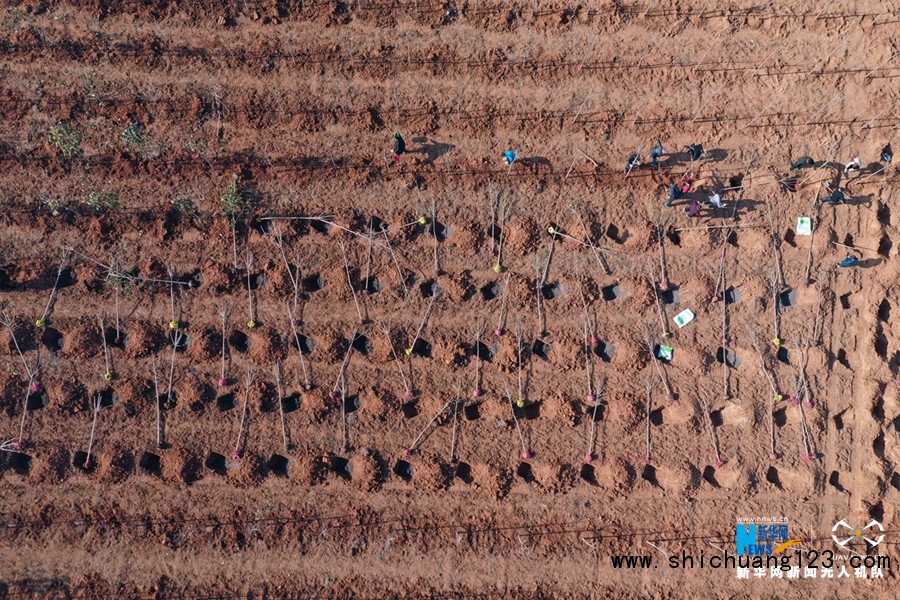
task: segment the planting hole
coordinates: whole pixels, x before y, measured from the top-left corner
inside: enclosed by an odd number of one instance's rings
[[[792,288],[788,288],[788,289],[780,293],[778,297],[778,304],[779,308],[786,309],[793,309],[796,304],[796,291]]]
[[[430,358],[432,354],[432,348],[431,344],[421,338],[417,340],[413,348],[413,353],[424,358]]]
[[[524,481],[528,483],[532,483],[535,481],[532,468],[529,462],[520,462],[516,471],[517,476],[521,477]]]
[[[562,287],[557,283],[553,283],[551,284],[546,284],[541,287],[541,294],[545,300],[552,300],[557,298],[563,295]]]
[[[27,475],[30,470],[32,462],[32,457],[24,453],[14,452],[10,452],[8,455],[8,465],[18,474],[23,475]]]
[[[349,480],[352,478],[353,466],[349,460],[341,457],[333,457],[331,460],[331,470],[336,474],[345,480]]]
[[[370,339],[365,336],[361,334],[357,334],[352,343],[352,346],[355,351],[360,353],[364,355],[369,355],[373,349],[373,344]]]
[[[664,423],[663,410],[662,408],[660,409],[652,410],[650,416],[650,421],[652,425],[656,426],[660,426]]]
[[[781,488],[781,482],[778,471],[775,467],[769,467],[766,473],[765,479],[769,482],[776,486],[776,487]]]
[[[494,355],[491,349],[483,343],[478,342],[475,347],[475,353],[479,358],[480,360],[488,362],[492,360]]]
[[[540,417],[540,404],[537,402],[533,402],[533,403],[526,405],[523,410],[524,416],[527,420],[534,420]]]
[[[249,339],[247,335],[237,329],[230,336],[228,341],[231,348],[240,353],[246,353],[249,349]]]
[[[603,287],[601,291],[603,299],[607,301],[612,301],[619,298],[624,297],[626,291],[618,284],[615,284]]]
[[[58,285],[58,289],[69,287],[77,283],[77,278],[74,272],[71,268],[65,267],[60,275]]]
[[[299,342],[300,349],[303,354],[307,354],[311,353],[316,346],[316,341],[313,339],[298,333],[296,338],[295,343]]]
[[[672,229],[671,229],[666,233],[666,237],[676,246],[680,247],[681,243],[681,238],[680,233]]]
[[[727,289],[724,295],[724,299],[727,304],[731,304],[740,301],[741,297],[742,297],[740,291],[736,288],[732,287]]]
[[[417,403],[414,401],[412,402],[408,402],[401,405],[401,409],[405,418],[410,419],[415,417],[420,413],[417,407]]]
[[[290,413],[295,411],[299,409],[300,404],[301,400],[301,396],[298,392],[291,395],[281,399],[283,413]]]
[[[64,339],[63,334],[58,330],[48,327],[43,330],[40,339],[45,348],[54,353],[62,348]]]
[[[478,420],[480,417],[480,404],[471,404],[465,407],[464,414],[467,420]]]
[[[136,416],[136,408],[132,402],[126,402],[123,404],[123,408],[127,416],[132,417]]]
[[[360,408],[361,404],[360,400],[358,396],[354,395],[355,396],[347,396],[344,401],[344,408],[346,413],[350,413],[354,412]]]
[[[546,361],[548,357],[551,347],[550,345],[541,340],[536,340],[532,347],[532,354]]]
[[[420,292],[423,298],[433,297],[437,295],[442,291],[440,286],[438,282],[433,279],[429,279],[420,285]]]
[[[161,459],[159,455],[149,452],[143,452],[139,460],[139,464],[140,468],[149,473],[154,474],[159,474],[161,471]]]
[[[735,351],[720,346],[716,355],[716,359],[720,364],[723,363],[729,367],[734,368],[740,365],[740,359],[738,359]]]
[[[592,485],[597,485],[596,474],[595,467],[590,464],[585,464],[581,466],[580,475],[581,479],[588,483]]]
[[[449,237],[452,232],[452,228],[441,223],[435,220],[432,230],[438,242],[443,242]]]
[[[644,480],[656,487],[661,487],[658,482],[656,468],[650,464],[646,464],[643,468],[641,476]]]
[[[702,474],[702,478],[715,488],[721,487],[715,477],[716,472],[714,467],[708,464],[704,469]]]
[[[176,352],[184,352],[188,347],[190,343],[190,337],[183,332],[180,332],[180,335],[176,338],[175,334],[170,335],[170,341],[175,347]]]
[[[280,476],[287,476],[290,463],[289,459],[286,457],[276,453],[272,455],[268,461],[268,469]]]
[[[789,354],[788,349],[783,346],[779,346],[776,352],[776,359],[783,364],[790,365]]]
[[[367,294],[371,295],[376,293],[382,290],[383,285],[376,277],[370,277],[365,280],[365,284],[364,288]]]
[[[85,466],[88,456],[86,451],[76,451],[73,455],[73,459],[72,464],[81,471],[86,473],[90,473],[94,471],[96,467],[96,460],[95,455],[91,457],[91,462],[87,467]]]
[[[102,408],[110,407],[119,402],[119,396],[111,389],[107,389],[100,392],[100,403]]]
[[[49,398],[46,393],[42,393],[30,394],[27,396],[26,403],[27,410],[32,411],[46,407],[49,403]]]
[[[402,460],[398,460],[395,464],[393,469],[394,473],[402,479],[408,482],[412,479],[413,471],[412,466],[409,462]]]
[[[471,471],[471,467],[468,463],[462,462],[458,462],[455,472],[455,476],[467,484],[472,483],[473,479]]]
[[[849,296],[851,295],[849,291],[848,293],[842,294],[839,298],[842,309],[846,310],[850,308]]]
[[[498,283],[492,282],[482,287],[480,290],[483,299],[487,301],[495,299],[500,295],[501,289]]]
[[[105,327],[104,330],[104,338],[108,346],[113,347],[121,348],[124,346],[123,341],[123,336],[122,332],[117,333],[116,329],[113,327]]]
[[[224,395],[217,398],[216,403],[219,410],[223,412],[233,409],[236,405],[235,396],[232,392]]]
[[[670,305],[675,304],[680,302],[680,294],[677,288],[671,286],[668,290],[662,291],[659,294],[661,302],[666,305]]]
[[[205,462],[205,467],[219,475],[225,475],[228,471],[226,458],[224,455],[214,452],[210,452]]]
[[[177,399],[176,394],[172,391],[171,395],[167,393],[161,393],[159,396],[160,407],[165,410],[171,410],[175,408],[177,404]]]
[[[594,350],[595,355],[599,357],[602,361],[607,363],[611,362],[612,356],[616,350],[613,345],[603,341],[599,341]]]
[[[316,232],[324,235],[328,235],[331,225],[331,224],[323,220],[314,219],[310,221],[310,227]]]
[[[326,284],[325,280],[317,274],[316,274],[305,277],[301,281],[301,286],[304,292],[312,293],[320,290],[324,288]]]
[[[268,277],[263,273],[258,274],[249,276],[249,286],[251,290],[255,290],[261,287],[266,281]]]

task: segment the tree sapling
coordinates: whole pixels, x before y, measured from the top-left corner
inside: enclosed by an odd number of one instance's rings
[[[505,391],[511,410],[512,415],[521,446],[521,453],[520,455],[523,460],[528,460],[533,457],[533,453],[528,449],[513,403],[508,385],[505,390]]]
[[[245,436],[245,423],[246,419],[250,393],[254,378],[248,367],[245,379],[245,392],[239,428],[235,449],[230,456],[232,463],[238,463],[244,454],[246,441]]]
[[[65,251],[62,260],[59,265],[53,288],[42,316],[35,321],[35,325],[40,329],[44,329],[47,325],[47,319],[57,292],[62,273],[64,272],[66,264],[68,260],[69,252]]]
[[[229,314],[229,307],[223,303],[219,309],[219,314],[221,318],[222,325],[221,346],[221,364],[220,377],[218,381],[219,387],[228,387],[232,382],[226,373],[226,352],[228,343],[227,338],[227,322]]]
[[[106,341],[105,330],[105,325],[103,317],[99,315],[98,320],[100,328],[100,336],[102,341],[106,368],[103,377],[106,382],[111,381],[115,378],[115,374],[112,368],[110,352]]]
[[[391,353],[398,370],[404,390],[404,396],[407,400],[411,400],[414,396],[414,392],[404,373],[401,361],[399,359],[394,346],[389,323],[380,325],[381,330],[385,333]]]
[[[481,339],[484,332],[485,328],[480,319],[479,319],[476,325],[475,330],[474,363],[475,361],[475,382],[472,394],[473,397],[480,398],[483,394],[483,390],[481,386]]]
[[[102,403],[101,395],[98,393],[95,397],[93,405],[93,415],[92,424],[88,447],[85,461],[82,466],[85,470],[89,470],[94,466],[94,462],[92,459],[92,451],[95,438],[96,428],[99,414]]]

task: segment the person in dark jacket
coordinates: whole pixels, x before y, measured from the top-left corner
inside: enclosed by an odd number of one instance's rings
[[[892,150],[889,142],[881,151],[880,157],[882,161],[887,163],[891,163],[892,159]]]
[[[815,166],[815,162],[811,157],[807,156],[801,156],[790,165],[790,170],[794,170],[806,168],[810,168]]]
[[[847,268],[854,267],[859,263],[859,259],[856,255],[849,254],[837,264],[838,267]]]
[[[689,153],[692,161],[699,161],[704,152],[702,144],[691,144],[688,148]]]
[[[398,161],[400,156],[406,152],[406,145],[402,135],[400,132],[395,132],[394,136],[393,149],[393,160]]]

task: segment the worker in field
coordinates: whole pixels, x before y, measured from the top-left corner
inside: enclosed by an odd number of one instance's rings
[[[660,140],[657,140],[656,145],[650,150],[649,155],[651,162],[650,169],[659,170],[659,164],[658,160],[661,155],[665,153],[665,151],[662,145]]]
[[[843,203],[845,199],[845,193],[841,188],[836,189],[829,195],[819,199],[819,202],[826,203],[830,206],[834,206],[840,203]]]
[[[810,168],[815,166],[815,161],[811,157],[807,156],[801,156],[790,165],[790,170],[796,170],[806,168]]]
[[[843,268],[848,268],[856,266],[859,262],[859,258],[853,254],[849,254],[843,259],[837,263],[837,266]]]
[[[862,164],[861,158],[857,156],[852,160],[848,163],[846,165],[843,171],[844,175],[848,175],[852,171],[860,171]]]
[[[887,163],[891,163],[892,159],[892,150],[889,142],[881,151],[880,157],[882,161]]]
[[[394,136],[393,145],[393,161],[399,161],[399,157],[406,152],[406,144],[404,138],[400,132],[395,132]]]
[[[688,146],[687,149],[692,161],[698,161],[702,157],[704,150],[702,144],[695,143]]]
[[[680,188],[673,178],[668,188],[668,196],[667,201],[665,205],[667,207],[671,207],[674,201],[679,199],[683,196]]]
[[[638,153],[633,153],[628,156],[626,161],[625,170],[625,176],[629,175],[632,170],[640,166],[640,161]]]

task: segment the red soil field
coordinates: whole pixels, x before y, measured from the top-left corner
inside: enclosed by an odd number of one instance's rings
[[[59,598],[364,598],[797,597],[893,597],[894,568],[878,579],[755,576],[740,580],[734,569],[669,568],[668,556],[733,553],[738,519],[785,516],[800,551],[898,558],[900,332],[893,324],[897,301],[897,169],[879,155],[897,133],[900,11],[878,2],[519,2],[79,1],[7,2],[0,13],[0,188],[4,208],[0,228],[0,443],[0,596]],[[831,528],[838,522],[884,524],[884,542],[835,544]],[[696,178],[690,193],[666,208],[667,186],[690,170]],[[619,553],[651,556],[652,568],[615,569],[610,560]],[[695,218],[685,210],[722,188],[723,209],[704,204]],[[393,132],[404,134],[408,153],[391,160]],[[847,191],[843,204],[821,203],[831,185]],[[654,171],[646,156],[658,138],[666,149]],[[812,155],[817,166],[789,172],[792,160]],[[644,162],[626,177],[622,170],[631,152]],[[681,329],[672,320],[685,308],[696,317]],[[812,218],[813,236],[798,233],[799,217]],[[660,345],[675,348],[670,362],[655,359]],[[842,166],[858,155],[863,169],[845,174]],[[853,268],[836,267],[849,252],[860,258]],[[695,142],[705,147],[698,161],[686,149]]]

